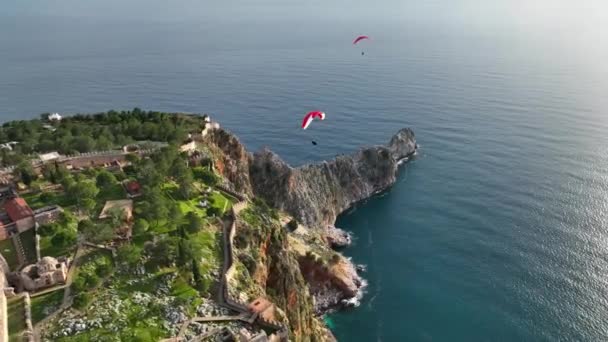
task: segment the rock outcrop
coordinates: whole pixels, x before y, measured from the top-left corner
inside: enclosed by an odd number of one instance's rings
[[[289,325],[294,341],[323,341],[332,340],[331,334],[321,327],[315,315],[348,299],[359,299],[364,282],[357,274],[355,264],[331,250],[330,246],[344,246],[351,241],[347,234],[332,227],[338,215],[354,204],[388,188],[395,183],[399,164],[414,154],[417,148],[414,133],[409,129],[402,129],[395,134],[387,145],[364,148],[351,155],[341,155],[330,161],[293,168],[267,148],[253,154],[249,153],[234,135],[218,128],[207,138],[214,158],[215,167],[230,183],[230,187],[253,198],[263,199],[262,204],[256,204],[256,210],[243,213],[237,230],[235,241],[238,252],[236,272],[233,278],[234,286],[247,301],[257,296],[268,296],[278,306],[281,319]],[[302,225],[312,229],[304,229],[304,235],[290,234],[270,214],[276,209],[268,209],[268,205],[297,219]]]
[[[252,189],[255,195],[265,199],[272,206],[287,212],[310,227],[325,227],[334,223],[337,216],[355,203],[368,198],[377,193],[386,189],[395,182],[399,162],[415,153],[417,147],[414,134],[410,129],[402,129],[393,136],[388,145],[364,148],[352,155],[339,156],[330,161],[293,168],[270,150],[264,149],[254,154],[249,167],[249,176]]]

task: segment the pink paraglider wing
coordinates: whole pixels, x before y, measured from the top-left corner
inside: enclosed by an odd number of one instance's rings
[[[353,44],[357,44],[360,41],[366,39],[371,39],[367,36],[358,36],[353,42]]]
[[[312,111],[307,114],[304,118],[302,122],[302,129],[307,129],[307,128],[310,124],[314,118],[318,118],[322,120],[326,119],[325,118],[325,113],[320,111]]]

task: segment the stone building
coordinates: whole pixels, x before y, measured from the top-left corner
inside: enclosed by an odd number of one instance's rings
[[[28,291],[36,291],[43,288],[65,283],[68,269],[67,260],[63,259],[61,261],[49,256],[48,255],[35,264],[28,265],[19,272],[16,272],[16,278],[19,283],[17,287],[19,287]]]

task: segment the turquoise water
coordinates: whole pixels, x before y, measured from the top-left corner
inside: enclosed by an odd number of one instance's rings
[[[357,206],[338,220],[338,225],[355,233],[355,245],[345,251],[355,262],[367,265],[368,288],[360,307],[329,317],[340,341],[419,341],[608,340],[608,134],[608,51],[602,2],[554,2],[472,1],[383,1],[373,6],[357,1],[307,2],[265,0],[254,5],[241,0],[233,3],[188,1],[169,7],[161,0],[128,2],[59,0],[55,1],[9,1],[0,13],[0,115],[2,121],[36,116],[48,110],[69,113],[138,107],[171,111],[208,112],[234,132],[253,150],[267,144],[294,165],[325,159],[365,144],[385,143],[400,126],[414,128],[421,148],[418,157],[404,168],[392,190]],[[302,132],[298,127],[304,112],[315,109],[327,111],[327,119]],[[372,36],[363,56],[351,44],[353,36],[364,33]]]

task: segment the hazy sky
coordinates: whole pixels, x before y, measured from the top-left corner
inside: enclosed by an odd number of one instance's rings
[[[454,32],[464,35],[481,35],[522,39],[532,38],[577,50],[582,54],[593,54],[597,59],[608,58],[608,0],[303,0],[128,0],[3,0],[0,17],[26,21],[30,18],[40,17],[53,18],[64,25],[97,24],[102,28],[115,23],[136,29],[136,22],[159,22],[159,32],[168,24],[177,25],[185,24],[205,27],[205,31],[230,36],[261,34],[296,34],[307,31],[326,32],[333,34],[353,28],[351,34],[366,32],[382,32],[388,36],[399,30],[416,34],[427,32]]]
[[[111,17],[128,19],[179,20],[190,18],[203,18],[217,20],[228,20],[230,16],[251,20],[278,19],[282,18],[314,21],[318,18],[384,19],[391,20],[414,20],[418,18],[435,18],[439,22],[459,24],[463,25],[468,24],[478,27],[528,27],[567,28],[592,31],[605,31],[608,20],[608,1],[604,0],[383,0],[377,1],[365,0],[257,0],[183,0],[179,1],[161,0],[51,0],[3,0],[2,12],[9,15],[20,14],[89,17]]]

